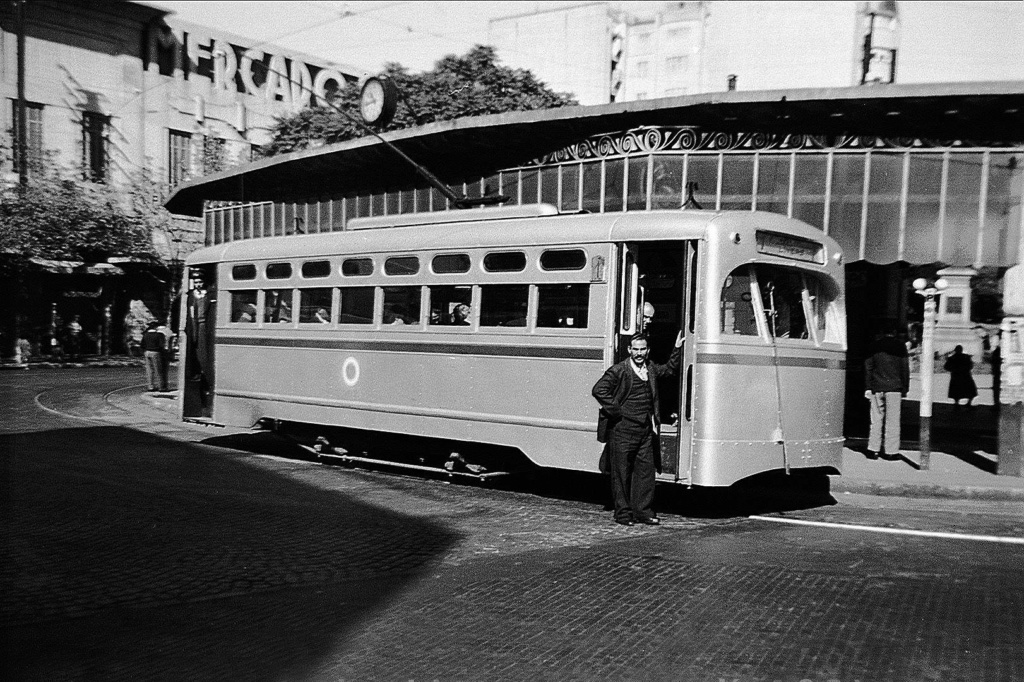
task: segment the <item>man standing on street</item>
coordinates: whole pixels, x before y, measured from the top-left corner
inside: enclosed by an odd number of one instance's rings
[[[166,348],[166,337],[159,329],[159,323],[155,321],[150,321],[143,335],[141,343],[144,355],[149,390],[153,392],[157,391],[166,392],[168,388],[167,374],[164,359]]]
[[[648,362],[648,339],[642,334],[633,335],[629,345],[629,358],[610,367],[593,387],[592,393],[599,403],[598,442],[607,443],[607,469],[610,474],[615,522],[624,525],[643,524],[656,525],[660,523],[653,511],[656,471],[660,471],[660,453],[658,448],[659,406],[657,379],[675,373],[679,367],[683,333],[679,332],[670,360],[663,365]]]
[[[910,378],[909,360],[906,346],[897,339],[893,329],[886,329],[882,338],[876,341],[864,363],[865,373],[865,397],[870,401],[870,427],[867,458],[877,459],[884,443],[885,459],[895,460],[899,458],[900,448],[900,418],[902,398],[909,392]]]

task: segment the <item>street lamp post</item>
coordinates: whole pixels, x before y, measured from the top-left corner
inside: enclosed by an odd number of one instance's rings
[[[945,279],[940,278],[931,283],[925,278],[914,279],[913,285],[916,293],[924,297],[924,310],[922,336],[921,361],[920,430],[919,436],[920,448],[920,470],[928,470],[930,466],[931,442],[932,391],[934,368],[934,331],[936,320],[936,312],[937,296],[949,286]]]

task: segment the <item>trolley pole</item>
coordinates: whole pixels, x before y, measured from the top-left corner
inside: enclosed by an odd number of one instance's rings
[[[920,362],[921,380],[921,390],[919,414],[920,420],[919,445],[920,449],[920,470],[929,470],[931,449],[931,427],[933,392],[934,354],[934,330],[936,321],[937,295],[948,286],[946,281],[941,278],[930,283],[924,278],[917,278],[913,283],[916,293],[924,297],[924,311]]]

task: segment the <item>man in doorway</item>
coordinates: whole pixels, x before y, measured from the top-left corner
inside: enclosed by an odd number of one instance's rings
[[[643,307],[642,318],[642,324],[641,331],[647,332],[649,324],[653,321],[656,312],[654,306],[649,302],[645,302]]]
[[[600,406],[598,425],[598,441],[606,444],[607,470],[610,475],[615,522],[627,526],[636,523],[655,525],[660,523],[653,510],[656,471],[660,471],[660,453],[658,445],[659,403],[657,379],[675,373],[679,368],[683,335],[680,330],[669,362],[662,364],[648,362],[648,340],[642,333],[630,337],[629,358],[610,367],[593,387],[592,393]]]
[[[187,298],[185,331],[188,347],[188,355],[186,362],[188,380],[200,382],[200,395],[205,396],[209,386],[211,357],[210,332],[213,320],[209,319],[211,310],[211,300],[202,274],[197,271],[192,276],[192,288]]]

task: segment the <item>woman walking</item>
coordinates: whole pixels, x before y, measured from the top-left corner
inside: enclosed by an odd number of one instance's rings
[[[956,345],[952,355],[948,357],[943,368],[950,373],[950,379],[948,393],[948,397],[953,400],[955,405],[959,406],[962,399],[966,400],[965,405],[971,408],[973,399],[977,396],[978,391],[972,375],[973,362],[970,355],[963,353],[963,345]]]

